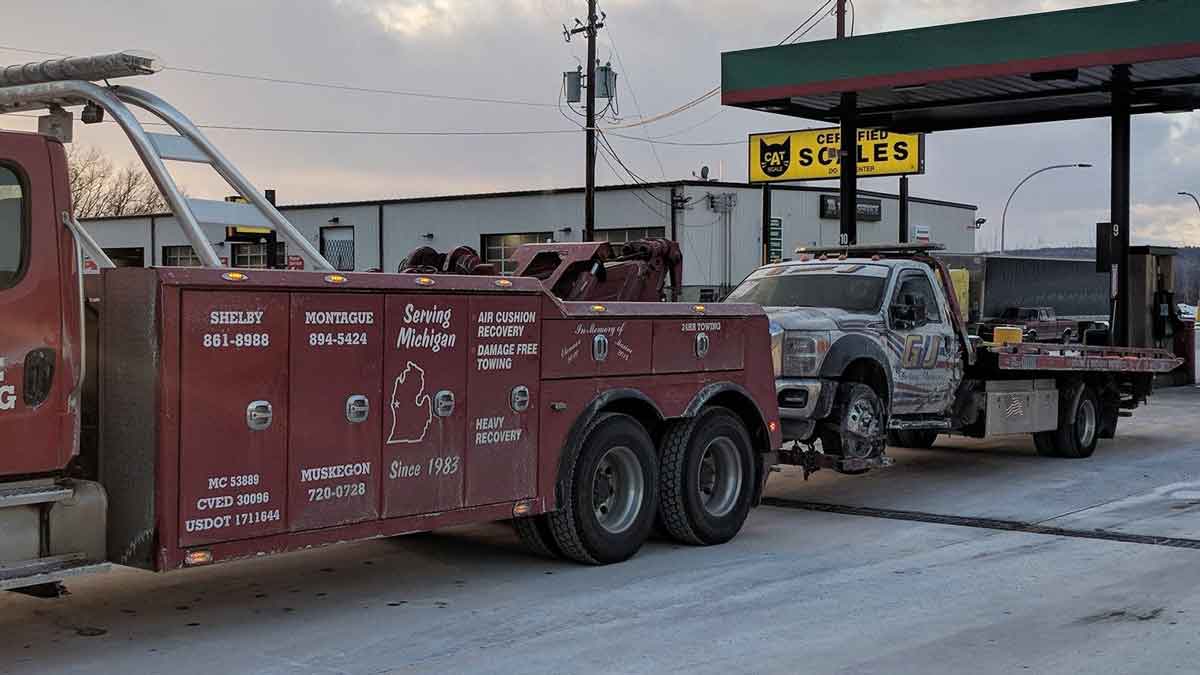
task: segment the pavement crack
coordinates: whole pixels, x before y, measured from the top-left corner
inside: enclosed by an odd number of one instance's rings
[[[923,512],[844,505],[770,497],[762,500],[763,505],[777,507],[838,514],[947,525],[980,529],[1110,541],[1189,549],[1200,549],[1200,539],[1193,539],[1164,536],[1125,533],[1105,530],[1087,530],[1066,528],[1043,525],[1045,521],[1027,522],[1008,520],[971,517]]]

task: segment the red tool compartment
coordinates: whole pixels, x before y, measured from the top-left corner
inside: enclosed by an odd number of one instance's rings
[[[338,293],[293,293],[291,300],[290,405],[288,461],[288,521],[292,531],[346,524],[374,518],[379,515],[381,421],[387,414],[382,394],[384,299],[381,295]]]
[[[281,292],[183,291],[180,340],[179,540],[181,547],[255,537],[286,530],[286,476],[287,468],[289,295]]]
[[[654,336],[653,351],[653,373],[659,373],[736,370],[744,367],[744,322],[741,318],[699,316],[694,318],[654,320],[653,325]]]
[[[555,350],[547,352],[543,359],[542,376],[549,379],[637,374],[649,372],[651,367],[652,322],[647,320],[625,319],[547,320],[544,325],[545,344],[557,346]]]
[[[469,394],[468,399],[466,505],[473,506],[532,497],[535,489],[537,456],[540,329],[539,317],[540,299],[536,297],[473,297],[471,301],[471,356],[468,367]]]
[[[595,395],[615,386],[644,392],[666,416],[679,416],[707,386],[722,383],[750,387],[743,373],[706,373],[727,368],[723,343],[714,342],[703,366],[661,379],[651,374],[654,338],[690,351],[684,325],[704,310],[676,306],[646,307],[632,303],[597,310],[588,304],[554,302],[535,279],[401,275],[323,275],[299,272],[168,269],[107,270],[101,277],[106,308],[101,326],[101,474],[110,493],[110,557],[123,564],[162,569],[254,556],[350,540],[509,518],[518,510],[553,508],[553,479],[567,431]],[[653,333],[656,319],[671,333]]]
[[[469,299],[465,297],[439,294],[388,295],[386,305],[387,340],[384,377],[387,413],[383,420],[384,462],[383,516],[388,517],[420,514],[455,509],[463,506],[464,462],[467,387],[466,374]]]

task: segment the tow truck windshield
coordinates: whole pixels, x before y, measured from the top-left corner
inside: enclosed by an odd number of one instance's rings
[[[748,277],[727,297],[726,301],[753,303],[768,307],[811,307],[834,308],[856,313],[875,313],[879,311],[887,278],[887,269],[881,266],[854,264],[834,265],[788,265],[761,269]]]

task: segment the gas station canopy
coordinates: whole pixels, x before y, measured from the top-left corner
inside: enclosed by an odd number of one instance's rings
[[[857,92],[857,125],[918,132],[1111,116],[1113,67],[1129,65],[1130,114],[1189,111],[1200,108],[1200,0],[1141,0],[1127,3],[865,35],[841,40],[826,40],[722,53],[722,100],[723,104],[837,123],[840,118],[842,92]]]

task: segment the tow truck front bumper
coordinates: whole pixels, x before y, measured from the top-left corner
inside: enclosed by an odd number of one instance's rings
[[[805,442],[813,436],[817,421],[827,418],[832,410],[837,385],[835,381],[818,378],[776,378],[776,390],[780,416],[782,436],[785,441],[794,440]]]

